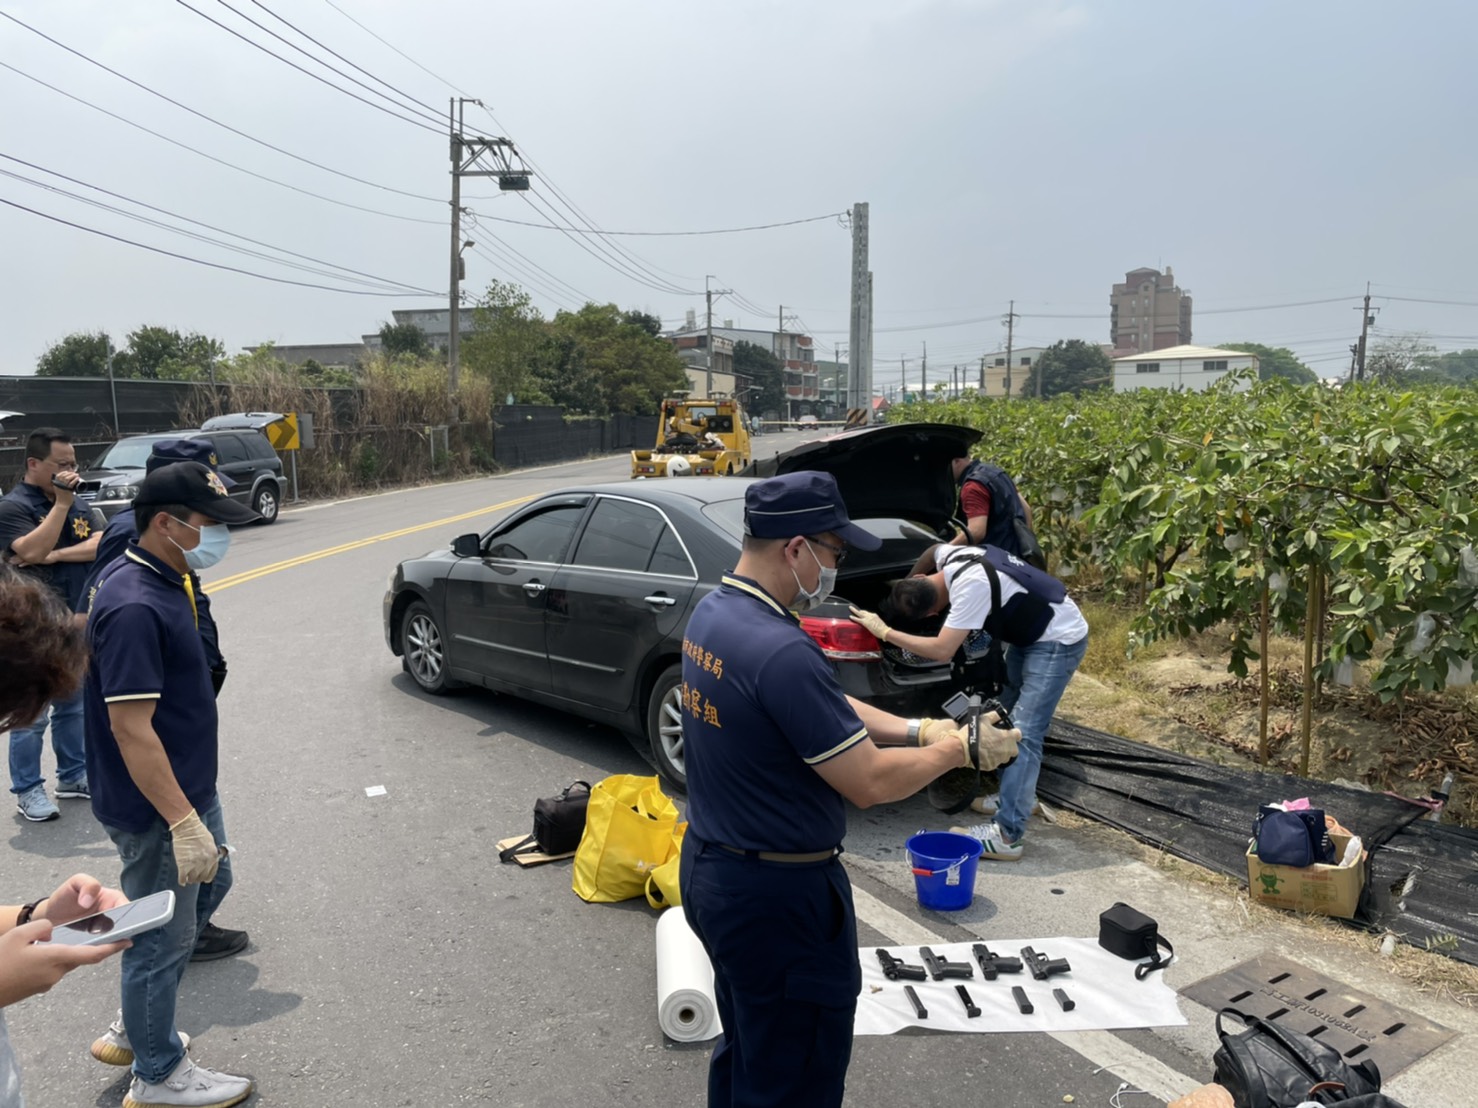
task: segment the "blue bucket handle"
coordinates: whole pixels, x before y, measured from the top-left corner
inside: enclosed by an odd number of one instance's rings
[[[941,869],[931,870],[922,868],[914,864],[915,860],[911,850],[906,850],[912,871],[916,876],[933,877],[940,873],[946,873],[951,870],[958,870],[972,856],[969,854],[963,856],[955,862]],[[920,829],[916,834],[925,834],[927,829]]]

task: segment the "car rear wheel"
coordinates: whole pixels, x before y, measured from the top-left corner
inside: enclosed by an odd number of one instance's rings
[[[275,522],[280,512],[281,502],[279,491],[274,481],[263,481],[253,493],[251,504],[252,510],[258,513],[261,518],[261,523],[265,525]]]
[[[450,678],[443,633],[433,612],[424,601],[416,601],[407,608],[402,618],[401,631],[403,666],[420,688],[431,694],[440,695],[461,687],[462,683]]]
[[[683,707],[681,692],[682,673],[680,664],[673,664],[663,670],[654,684],[649,697],[646,715],[646,730],[653,761],[659,773],[680,793],[686,793],[684,742],[682,729]]]

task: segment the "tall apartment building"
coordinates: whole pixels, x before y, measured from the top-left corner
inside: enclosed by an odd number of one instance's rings
[[[1113,284],[1110,301],[1111,315],[1111,338],[1115,353],[1140,353],[1191,343],[1192,297],[1175,285],[1172,269],[1167,266],[1163,274],[1153,268],[1141,268],[1127,272],[1124,282]]]

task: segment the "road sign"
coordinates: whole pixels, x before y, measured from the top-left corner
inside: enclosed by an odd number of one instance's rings
[[[271,423],[263,429],[274,450],[299,450],[301,445],[297,413],[286,413],[281,420]]]

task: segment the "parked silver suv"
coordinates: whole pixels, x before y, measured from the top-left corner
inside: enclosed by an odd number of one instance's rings
[[[188,429],[125,437],[112,445],[82,477],[85,484],[81,496],[108,519],[131,507],[154,443],[163,439],[202,439],[212,444],[220,471],[236,483],[229,494],[259,514],[262,524],[274,523],[280,512],[286,486],[282,462],[263,432],[267,426],[282,419],[279,413],[252,412],[224,415],[207,420],[200,429]]]

